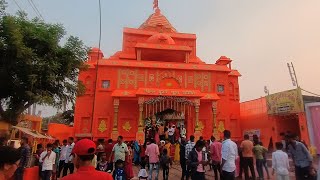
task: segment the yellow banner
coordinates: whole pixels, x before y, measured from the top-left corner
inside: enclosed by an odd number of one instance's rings
[[[300,87],[296,89],[290,90],[273,94],[266,96],[267,106],[268,110],[268,114],[275,115],[277,114],[294,113],[304,112],[303,101]]]

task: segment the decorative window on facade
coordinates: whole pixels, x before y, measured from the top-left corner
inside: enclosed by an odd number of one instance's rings
[[[93,86],[91,77],[89,76],[88,75],[85,79],[86,93],[90,93],[92,91],[93,87],[91,86]]]
[[[103,89],[107,89],[110,88],[110,80],[103,80],[102,83],[102,87]]]
[[[230,81],[229,86],[229,93],[230,95],[234,95],[234,86]]]
[[[217,87],[217,92],[220,93],[224,93],[225,89],[224,85],[218,84]]]

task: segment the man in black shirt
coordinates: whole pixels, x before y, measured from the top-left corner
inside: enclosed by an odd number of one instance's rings
[[[185,138],[181,138],[180,149],[180,163],[182,170],[182,175],[181,180],[184,180],[184,178],[187,174],[186,175],[187,171],[186,161],[185,154],[185,150],[186,140]]]

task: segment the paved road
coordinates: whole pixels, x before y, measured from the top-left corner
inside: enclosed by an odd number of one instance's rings
[[[169,175],[169,179],[172,180],[180,180],[181,178],[181,169],[179,164],[175,164],[170,168]],[[211,172],[207,166],[206,174],[206,178],[209,180],[214,179],[214,174],[212,170]],[[137,176],[138,172],[139,172],[139,168],[138,166],[134,166],[133,169],[135,176]],[[295,180],[294,172],[293,174],[291,171],[290,176],[290,180]],[[160,170],[159,173],[159,180],[162,180],[163,178],[162,174],[162,170]],[[138,177],[134,177],[132,180],[138,180]],[[269,168],[269,172],[272,173],[271,168]],[[272,180],[276,178],[275,177],[271,177]],[[265,173],[265,177],[267,176]],[[155,175],[155,172],[154,173]]]

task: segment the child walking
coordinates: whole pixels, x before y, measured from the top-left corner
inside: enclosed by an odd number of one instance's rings
[[[101,160],[97,163],[96,170],[106,172],[111,173],[112,169],[110,167],[109,165],[108,167],[109,163],[107,161],[107,157],[105,152],[101,152],[100,155],[99,154]]]
[[[272,166],[273,170],[272,171],[272,175],[276,174],[276,180],[289,180],[289,162],[288,155],[284,152],[282,151],[283,147],[283,146],[282,142],[277,142],[276,145],[276,151],[272,153]]]
[[[145,160],[146,159],[142,158],[140,164],[141,168],[138,174],[138,176],[139,180],[147,180],[148,178],[148,174],[145,168],[146,164]]]
[[[160,163],[162,167],[163,171],[163,180],[168,180],[169,172],[169,166],[172,165],[172,161],[171,159],[168,155],[168,153],[167,149],[164,149],[163,152],[163,154],[160,160]]]
[[[126,180],[126,178],[124,166],[125,162],[121,160],[117,160],[115,164],[115,169],[113,173],[113,176],[114,180]]]

